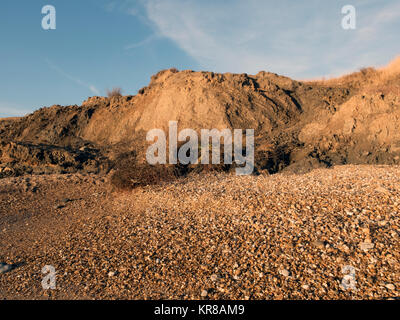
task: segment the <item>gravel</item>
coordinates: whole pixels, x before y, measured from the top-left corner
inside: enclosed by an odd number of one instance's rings
[[[78,174],[32,177],[30,182],[38,186],[38,191],[26,193],[18,178],[0,179],[0,260],[21,265],[12,271],[0,275],[0,298],[65,299],[352,299],[387,299],[400,296],[400,220],[400,168],[396,166],[340,166],[329,169],[317,169],[303,175],[282,174],[241,177],[223,174],[210,174],[199,177],[195,176],[170,184],[137,189],[130,192],[110,193],[107,184],[94,175],[82,176]],[[43,276],[41,272],[44,265],[53,265],[57,273],[57,290],[42,290],[41,283]],[[62,211],[53,208],[62,198],[72,199]],[[356,288],[352,289],[343,284],[354,276]],[[342,272],[354,269],[354,274]]]

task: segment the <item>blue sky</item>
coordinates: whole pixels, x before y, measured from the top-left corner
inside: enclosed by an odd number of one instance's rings
[[[367,66],[383,66],[400,53],[400,0],[302,0],[239,0],[220,1],[216,0],[49,0],[2,0],[0,4],[0,117],[23,115],[43,106],[79,104],[89,96],[104,95],[108,88],[121,87],[124,94],[136,94],[137,90],[148,84],[151,75],[162,69],[173,67],[180,69],[207,70],[219,72],[245,72],[251,74],[264,70],[286,75],[298,79],[305,79],[335,76]],[[345,31],[341,26],[342,15],[341,8],[348,4],[355,6],[357,15],[357,29]],[[57,30],[43,30],[41,26],[42,15],[41,8],[48,3],[56,8]]]

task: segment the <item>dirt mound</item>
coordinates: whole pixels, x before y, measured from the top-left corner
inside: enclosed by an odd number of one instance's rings
[[[369,79],[364,81],[357,94],[338,107],[336,111],[330,115],[313,120],[302,129],[299,135],[299,140],[305,144],[305,148],[311,150],[314,155],[323,161],[333,164],[357,163],[371,163],[398,164],[400,159],[400,62],[398,58],[386,68],[378,70],[369,71]]]
[[[267,72],[261,72],[256,75],[185,71],[180,72],[175,69],[164,70],[153,76],[148,86],[141,89],[137,95],[88,98],[81,106],[55,106],[40,109],[25,117],[0,121],[1,161],[0,167],[15,175],[27,172],[35,172],[34,167],[54,167],[58,170],[109,171],[120,154],[134,151],[143,153],[146,145],[144,137],[148,130],[158,128],[167,130],[169,120],[178,120],[179,129],[192,128],[196,130],[205,129],[255,129],[256,139],[256,169],[261,170],[265,169],[272,173],[288,167],[297,170],[341,163],[399,163],[400,147],[399,124],[400,60],[397,59],[387,67],[380,69],[368,68],[340,78],[323,81],[302,82]],[[62,153],[61,159],[54,156],[55,152]]]
[[[1,163],[0,170],[0,178],[11,176],[18,176],[27,173],[39,174],[50,173],[66,173],[77,172],[79,169],[89,173],[98,173],[107,169],[108,164],[107,159],[102,157],[97,150],[93,149],[83,148],[76,150],[54,146],[44,145],[33,145],[25,143],[15,142],[0,142],[0,159]]]

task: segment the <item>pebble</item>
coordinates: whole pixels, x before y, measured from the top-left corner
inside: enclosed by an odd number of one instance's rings
[[[279,269],[279,274],[283,276],[288,277],[290,273],[289,272],[288,270],[284,269],[280,270]]]
[[[212,274],[210,278],[212,282],[213,281],[214,282],[218,280],[218,275],[216,274]]]
[[[32,293],[32,288],[38,285],[38,265],[54,264],[60,277],[59,293],[53,298],[138,299],[244,299],[323,299],[327,300],[356,299],[379,299],[398,296],[400,211],[400,167],[352,166],[337,166],[330,169],[318,169],[306,174],[289,176],[282,174],[241,177],[216,173],[186,178],[182,181],[164,186],[151,186],[127,192],[104,194],[101,188],[81,181],[79,185],[51,182],[51,189],[46,177],[41,177],[40,193],[28,195],[29,200],[18,194],[0,193],[0,209],[19,218],[21,212],[37,212],[38,218],[22,220],[19,226],[21,235],[14,234],[12,225],[2,225],[8,230],[0,234],[0,262],[12,262],[23,258],[28,265],[11,277],[0,275],[1,298],[24,297],[41,298],[42,292]],[[81,210],[65,210],[61,216],[45,209],[60,203],[67,196],[81,205]],[[356,290],[339,290],[343,278],[351,272],[342,273],[343,266],[355,266]],[[391,198],[374,191],[374,186],[383,184],[390,190]],[[15,184],[15,180],[4,178],[1,191]],[[41,196],[50,192],[56,201]],[[354,193],[345,188],[346,184],[352,184]],[[43,245],[44,240],[51,242],[51,248]],[[103,196],[93,198],[95,192]]]
[[[3,274],[8,272],[12,270],[13,268],[13,266],[5,263],[0,263],[0,274]]]
[[[359,244],[361,245],[360,246],[361,250],[366,251],[367,251],[374,248],[374,244],[369,242],[363,242]]]
[[[395,286],[392,284],[386,284],[385,287],[390,290],[395,290]]]
[[[323,241],[320,241],[318,240],[313,242],[314,246],[320,249],[324,249],[325,247],[325,245]]]

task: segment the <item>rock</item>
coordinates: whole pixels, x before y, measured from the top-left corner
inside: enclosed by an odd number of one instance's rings
[[[218,280],[218,275],[216,274],[212,274],[210,278],[212,282],[213,281],[214,282]]]
[[[288,270],[284,269],[283,270],[279,270],[279,274],[283,276],[288,277],[290,274]]]
[[[323,241],[317,240],[318,241],[314,241],[313,244],[314,246],[320,249],[324,249],[325,247],[325,245]]]
[[[345,213],[349,216],[353,216],[354,213],[353,212],[349,210],[345,210]]]
[[[380,227],[384,227],[388,222],[389,221],[381,220],[383,221],[379,221],[378,224]]]
[[[388,193],[388,190],[386,188],[382,187],[378,187],[374,190],[377,192],[382,193]]]
[[[392,284],[386,284],[385,287],[390,290],[395,290],[395,286]]]
[[[206,290],[202,290],[201,293],[201,297],[203,297],[203,298],[208,296],[208,291]]]
[[[370,229],[367,227],[363,228],[362,227],[362,232],[367,235],[371,234],[370,233]]]
[[[309,289],[309,285],[302,285],[301,288],[305,290],[308,290]]]
[[[5,264],[7,263],[0,263],[0,274],[3,274],[8,272],[12,270],[13,269],[13,265]]]
[[[109,277],[112,277],[116,275],[116,272],[110,271],[108,274]]]
[[[366,251],[367,251],[374,248],[374,244],[369,242],[362,242],[361,244],[360,242],[360,246],[359,244],[361,250]]]

